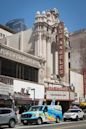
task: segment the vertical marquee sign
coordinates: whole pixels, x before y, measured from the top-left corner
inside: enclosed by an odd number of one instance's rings
[[[57,33],[56,40],[58,48],[58,73],[60,77],[64,77],[64,23],[62,22],[61,21],[58,25],[57,29]]]
[[[84,97],[86,97],[86,69],[84,69],[83,72],[83,89]]]

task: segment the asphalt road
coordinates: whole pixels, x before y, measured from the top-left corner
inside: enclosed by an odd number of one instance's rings
[[[20,125],[16,125],[16,127],[12,129],[86,129],[86,120],[83,121],[79,121],[75,122],[77,121],[71,122],[63,122],[59,123],[55,124],[57,123],[53,124],[49,124],[35,125],[30,125],[26,126]],[[11,129],[9,128],[5,126],[4,126],[0,129]]]

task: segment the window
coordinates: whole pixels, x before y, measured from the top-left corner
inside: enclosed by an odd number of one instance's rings
[[[69,42],[69,48],[70,46],[70,40]]]
[[[77,93],[75,93],[75,97],[77,97]]]
[[[11,110],[7,110],[3,109],[4,110],[0,110],[0,114],[7,114],[11,113]]]
[[[16,63],[12,61],[5,59],[1,59],[1,71],[2,75],[4,75],[12,77],[16,77]]]
[[[6,59],[2,58],[0,58],[1,63],[1,67],[0,72],[1,70],[1,75],[3,75],[7,76],[21,79],[26,80],[33,81],[34,82],[38,82],[38,69],[37,68],[26,65],[16,62]]]
[[[74,113],[81,112],[81,110],[69,110],[68,112],[72,113],[73,112]]]
[[[69,65],[68,63],[69,66],[69,70],[71,67],[71,65],[69,61]]]
[[[70,51],[68,54],[68,58],[70,59]]]
[[[32,106],[29,111],[42,111],[43,106]]]
[[[3,38],[5,37],[5,34],[0,33],[0,37]]]
[[[44,112],[47,112],[48,111],[48,107],[47,106],[44,108]]]

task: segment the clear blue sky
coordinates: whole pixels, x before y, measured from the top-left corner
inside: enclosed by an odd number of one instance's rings
[[[17,18],[24,18],[26,23],[30,29],[33,25],[36,11],[42,11],[51,9],[56,8],[59,10],[60,14],[60,19],[63,20],[69,31],[70,32],[78,30],[84,28],[86,28],[86,0],[0,0],[0,24],[4,24],[9,20]]]

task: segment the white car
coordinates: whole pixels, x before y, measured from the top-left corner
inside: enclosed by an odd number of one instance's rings
[[[82,109],[69,109],[68,111],[64,113],[63,118],[64,121],[69,120],[77,120],[78,122],[79,119],[83,119],[84,117],[84,111],[83,113]]]
[[[86,109],[83,109],[84,115],[84,119],[86,119]]]

